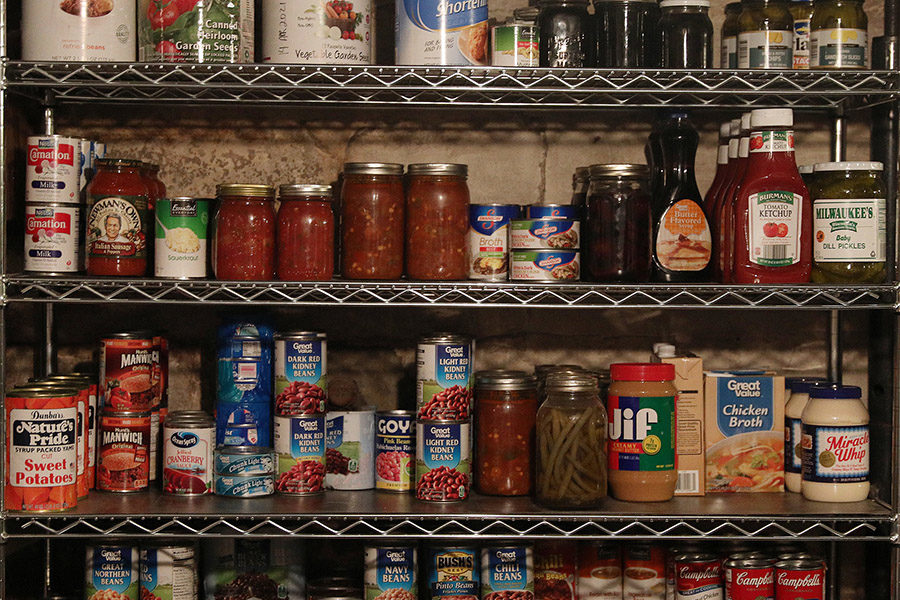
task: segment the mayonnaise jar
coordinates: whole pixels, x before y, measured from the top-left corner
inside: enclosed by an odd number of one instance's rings
[[[866,500],[870,488],[869,477],[869,414],[861,399],[860,387],[832,384],[818,384],[810,388],[810,399],[802,413],[802,442],[803,455],[802,478],[802,495],[808,500],[828,502],[853,502]]]
[[[788,492],[801,493],[802,469],[802,448],[801,444],[802,430],[802,413],[809,400],[810,388],[816,383],[824,383],[826,379],[815,377],[795,377],[786,379],[785,432],[785,485]]]

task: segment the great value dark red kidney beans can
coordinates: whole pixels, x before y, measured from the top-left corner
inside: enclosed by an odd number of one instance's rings
[[[412,491],[415,472],[414,462],[415,444],[415,423],[413,411],[395,411],[376,412],[375,449],[375,489],[396,492],[408,492]]]
[[[419,420],[416,424],[417,449],[416,454],[416,496],[419,500],[441,502],[465,500],[469,496],[471,465],[471,425],[469,421],[459,420],[439,420],[427,421]]]
[[[416,546],[378,546],[367,546],[365,550],[364,600],[416,600],[418,588],[417,581],[418,564]]]
[[[168,494],[183,495],[200,495],[213,493],[213,459],[215,439],[215,421],[203,411],[175,411],[166,416],[163,429],[163,491]]]
[[[820,560],[800,559],[798,560],[780,561],[775,564],[775,600],[825,600],[825,566]]]
[[[674,561],[676,590],[675,595],[676,600],[698,599],[709,600],[724,600],[724,584],[721,561],[716,555],[702,553],[691,554],[683,554],[676,556]]]
[[[104,409],[100,419],[98,450],[98,489],[115,492],[135,492],[147,489],[149,484],[150,468],[150,451],[151,415],[149,411],[115,412]]]
[[[114,333],[101,339],[100,366],[100,391],[102,408],[109,408],[116,411],[148,411],[153,407],[154,396],[152,376],[153,362],[153,335],[145,332]]]
[[[24,267],[26,271],[50,275],[76,273],[84,269],[84,261],[82,235],[83,209],[81,205],[70,205],[53,202],[27,202],[25,208]]]
[[[325,334],[313,332],[278,333],[274,336],[275,358],[275,413],[281,415],[326,414],[327,378],[327,364],[326,359],[327,343]]]
[[[481,600],[533,600],[535,593],[533,551],[531,544],[515,545],[489,546],[481,549],[481,566],[482,570],[481,585]]]
[[[541,600],[576,600],[576,577],[578,549],[576,542],[567,540],[542,540],[536,542],[534,546],[534,587],[535,595]]]
[[[438,334],[420,339],[417,349],[417,414],[419,419],[468,419],[471,413],[474,354],[472,340],[464,336],[448,334]]]
[[[775,560],[763,558],[737,558],[733,556],[724,562],[725,586],[725,597],[729,600],[774,600],[775,596],[774,569]]]
[[[480,593],[480,580],[479,557],[478,549],[473,546],[435,546],[427,548],[428,562],[428,598],[422,600],[477,600]]]
[[[277,461],[276,490],[281,493],[295,495],[311,495],[323,492],[326,466],[326,422],[323,415],[275,416],[274,438]]]

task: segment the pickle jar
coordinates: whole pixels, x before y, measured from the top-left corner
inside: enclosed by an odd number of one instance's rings
[[[726,5],[725,10],[725,19],[722,26],[721,33],[720,60],[720,68],[727,68],[732,69],[737,68],[737,39],[739,32],[739,19],[742,9],[740,2],[731,2]]]
[[[596,507],[607,494],[607,469],[606,442],[607,422],[605,409],[599,395],[598,382],[595,377],[585,373],[549,374],[545,386],[546,396],[538,412],[536,426],[536,501],[546,507],[569,509]]]
[[[220,280],[273,280],[275,275],[276,214],[274,209],[275,187],[268,185],[244,184],[222,184],[217,187],[217,209],[213,223],[212,266],[216,278]]]
[[[810,189],[813,206],[813,263],[811,277],[814,283],[880,283],[886,279],[886,192],[882,178],[883,164],[878,162],[830,162],[815,164],[815,176]]]
[[[793,49],[794,21],[786,0],[741,0],[742,10],[739,18],[738,49],[738,69],[784,69],[789,70],[793,68]]]
[[[853,69],[865,69],[867,65],[867,48],[868,44],[867,31],[868,20],[861,0],[816,0],[813,4],[813,13],[810,23],[810,68]]]

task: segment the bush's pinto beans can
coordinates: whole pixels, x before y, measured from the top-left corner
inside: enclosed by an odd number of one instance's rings
[[[274,335],[275,355],[275,414],[280,415],[309,415],[326,413],[327,381],[327,363],[326,359],[327,343],[325,334],[313,332],[289,332]]]
[[[375,466],[375,487],[379,490],[408,493],[413,489],[414,474],[415,430],[414,412],[396,410],[376,413]]]
[[[170,545],[154,545],[140,548],[140,599],[145,600],[194,600],[198,598],[196,551],[193,545],[180,546]]]
[[[473,546],[432,546],[427,549],[428,561],[428,597],[422,600],[477,600],[480,594],[480,574],[478,549]]]
[[[691,553],[689,554],[680,554],[674,558],[675,582],[675,600],[683,600],[701,598],[705,600],[724,600],[724,583],[721,560],[715,555],[703,553]]]
[[[375,412],[374,407],[356,411],[333,411],[328,413],[326,419],[326,469],[325,484],[328,489],[359,490],[373,489],[375,485]]]
[[[221,446],[215,449],[214,458],[214,469],[215,473],[228,476],[237,475],[246,475],[275,474],[275,454],[271,449],[251,446],[239,446],[235,447]]]
[[[98,489],[113,492],[135,492],[145,490],[149,487],[150,460],[151,413],[147,411],[113,412],[105,409],[100,418],[98,453]]]
[[[139,555],[137,546],[121,545],[87,545],[86,550],[85,589],[84,596],[85,600],[138,600],[140,583],[139,572]]]
[[[427,421],[419,420],[416,424],[417,452],[416,469],[416,496],[419,500],[440,502],[465,500],[469,496],[471,467],[471,425],[469,421],[459,420],[449,420]]]
[[[305,415],[301,416],[276,416],[274,431],[275,449],[277,457],[277,473],[276,490],[281,493],[295,495],[311,495],[323,492],[326,467],[326,424],[324,415]]]
[[[84,246],[82,236],[83,207],[79,205],[70,205],[53,202],[28,202],[25,207],[24,266],[25,271],[49,275],[77,273],[84,270]]]
[[[149,411],[153,406],[155,394],[153,388],[152,374],[153,364],[153,335],[148,332],[126,332],[109,335],[101,340],[100,357],[100,390],[102,407],[117,411]]]
[[[203,411],[177,411],[167,415],[163,429],[163,491],[168,494],[183,495],[200,495],[213,493],[213,458],[215,438],[215,421]]]
[[[775,564],[775,600],[825,600],[825,567],[823,561],[812,559],[799,559],[797,560],[780,561]]]
[[[46,202],[76,205],[80,204],[80,157],[81,139],[54,135],[27,137],[26,180],[25,203]]]
[[[417,371],[417,414],[419,419],[468,419],[471,413],[474,356],[472,340],[468,337],[449,334],[439,334],[421,339],[418,344],[416,357]]]
[[[416,600],[418,588],[417,579],[418,566],[416,546],[384,546],[366,546],[365,553],[364,600]]]
[[[775,560],[766,558],[741,558],[733,556],[724,562],[725,590],[725,597],[729,600],[774,600],[775,596],[774,571]]]
[[[531,544],[519,545],[489,546],[481,549],[481,566],[482,570],[481,585],[481,600],[533,600],[534,596],[533,561],[533,552]]]

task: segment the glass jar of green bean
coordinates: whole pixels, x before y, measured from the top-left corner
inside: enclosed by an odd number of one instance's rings
[[[586,373],[557,373],[548,376],[545,387],[545,399],[538,412],[537,421],[536,501],[546,506],[556,508],[583,508],[595,506],[607,495],[607,473],[606,440],[607,424],[606,411],[599,396],[597,377]]]

